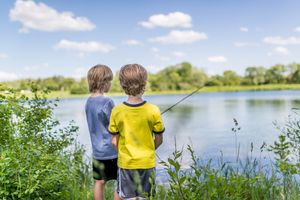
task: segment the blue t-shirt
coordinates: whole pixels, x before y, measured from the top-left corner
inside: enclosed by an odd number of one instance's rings
[[[117,153],[114,149],[111,143],[111,135],[108,131],[109,122],[111,111],[114,106],[113,102],[110,98],[102,96],[95,97],[88,97],[85,107],[86,116],[90,135],[92,146],[93,154],[93,158],[99,160],[107,160],[117,158]]]

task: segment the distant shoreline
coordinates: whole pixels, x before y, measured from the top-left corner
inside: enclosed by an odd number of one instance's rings
[[[269,84],[271,85],[267,85],[245,86],[208,86],[203,88],[198,91],[198,93],[222,92],[232,92],[253,91],[264,91],[285,90],[300,90],[300,84]],[[88,94],[84,94],[76,95],[72,94],[71,95],[69,91],[53,91],[46,96],[49,98],[78,98],[87,97],[90,95]],[[172,90],[174,91],[166,91],[146,92],[145,95],[159,95],[178,94],[187,94],[193,92],[193,90],[180,90],[176,91]],[[122,93],[108,93],[107,96],[123,96],[126,94]]]

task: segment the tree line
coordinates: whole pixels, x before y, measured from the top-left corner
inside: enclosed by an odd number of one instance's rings
[[[227,70],[223,72],[223,74],[209,76],[205,71],[187,62],[182,62],[182,63],[164,68],[164,69],[156,73],[150,73],[148,80],[147,91],[163,91],[190,90],[200,86],[229,86],[252,85],[281,84],[293,84],[300,83],[300,64],[294,63],[286,65],[280,64],[274,65],[268,68],[261,66],[252,66],[245,69],[244,76],[238,74],[232,70]],[[29,82],[35,82],[39,89],[46,89],[52,91],[70,91],[71,94],[84,94],[88,93],[88,88],[87,81],[85,77],[78,80],[72,78],[60,76],[54,76],[49,78],[29,79],[25,79],[7,82],[2,82],[0,85],[0,90],[4,90],[9,87],[21,90],[29,90],[30,86]],[[118,76],[118,71],[113,78],[111,92],[120,92],[122,91],[119,85]]]

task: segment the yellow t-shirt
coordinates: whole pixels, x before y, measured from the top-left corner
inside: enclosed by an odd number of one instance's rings
[[[155,167],[156,163],[155,152],[155,147],[153,138],[153,134],[162,134],[164,131],[164,127],[163,122],[161,118],[160,111],[158,107],[145,101],[142,103],[133,105],[125,102],[113,108],[111,114],[110,120],[109,131],[112,134],[119,134],[118,149],[118,167],[126,169],[147,169]]]

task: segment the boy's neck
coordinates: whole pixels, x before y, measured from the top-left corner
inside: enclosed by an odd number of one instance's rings
[[[93,92],[92,94],[91,92],[91,97],[103,96],[103,93],[99,92]]]
[[[133,96],[129,95],[127,101],[128,103],[135,104],[141,103],[145,100],[142,99],[142,95]]]

